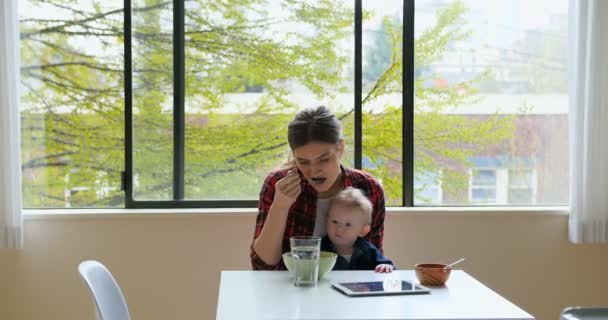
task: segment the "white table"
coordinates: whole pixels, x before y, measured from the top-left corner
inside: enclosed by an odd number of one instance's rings
[[[496,293],[466,273],[459,270],[453,271],[446,287],[430,287],[431,294],[364,297],[348,297],[332,288],[330,282],[341,281],[399,279],[416,282],[413,270],[402,270],[387,274],[375,273],[371,271],[331,271],[313,288],[301,288],[293,286],[293,279],[288,272],[268,271],[222,271],[216,320],[267,319],[353,319],[423,319],[427,320],[452,319],[464,320],[483,319],[503,319],[518,320],[535,318]]]

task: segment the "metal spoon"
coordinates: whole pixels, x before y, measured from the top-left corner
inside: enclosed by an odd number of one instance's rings
[[[459,263],[465,260],[467,258],[462,258],[458,260],[447,265],[443,268],[445,270],[449,268],[450,268],[458,263]]]

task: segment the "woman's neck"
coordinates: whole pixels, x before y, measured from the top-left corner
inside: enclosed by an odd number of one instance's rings
[[[318,193],[318,197],[322,199],[328,199],[334,196],[338,193],[344,188],[343,175],[340,169],[340,172],[333,185],[326,191]]]

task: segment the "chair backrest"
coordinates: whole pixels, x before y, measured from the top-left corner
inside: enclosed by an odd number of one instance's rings
[[[604,320],[608,319],[608,307],[568,307],[561,312],[560,319],[563,320]]]
[[[127,304],[120,288],[110,272],[104,265],[96,261],[85,261],[79,264],[78,270],[81,276],[87,286],[95,304],[97,315],[100,320],[130,320]]]

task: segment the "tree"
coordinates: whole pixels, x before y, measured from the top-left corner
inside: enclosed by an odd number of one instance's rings
[[[352,10],[339,2],[285,0],[276,8],[261,0],[211,2],[202,0],[186,0],[186,102],[188,110],[186,133],[186,194],[188,198],[255,198],[264,174],[287,156],[286,122],[301,107],[288,100],[288,83],[299,83],[319,98],[342,91],[348,55],[337,47],[352,31]],[[62,11],[60,19],[22,18],[22,82],[27,90],[23,97],[23,138],[24,202],[27,207],[62,206],[118,206],[124,200],[119,188],[119,173],[123,168],[123,61],[119,44],[124,41],[121,21],[122,9],[105,7],[95,0],[90,8],[83,9],[70,0],[30,0],[31,4]],[[133,9],[133,77],[135,193],[137,197],[147,199],[168,199],[171,194],[172,128],[171,104],[173,92],[171,23],[166,20],[171,14],[171,1],[147,0],[137,2]],[[416,78],[416,173],[437,172],[442,160],[454,163],[454,176],[470,156],[483,147],[500,141],[509,135],[509,122],[493,117],[478,122],[456,117],[444,117],[448,109],[474,99],[473,80],[459,85],[467,94],[453,86],[439,89],[422,87],[423,79]],[[365,156],[375,163],[401,163],[400,105],[387,105],[383,110],[364,114]],[[466,37],[454,26],[466,10],[460,2],[439,13],[436,25],[422,34],[416,41],[416,64],[424,66],[440,56],[448,43]],[[385,23],[391,42],[390,61],[364,98],[364,105],[384,95],[401,92],[401,27]],[[263,98],[244,114],[223,109],[231,93],[247,91],[247,85],[263,89]],[[401,182],[388,167],[382,165],[370,170],[382,179],[392,204],[401,198]],[[352,110],[341,114],[346,127],[352,126]],[[98,50],[79,47],[95,38]],[[294,32],[288,28],[295,23],[307,32]]]

